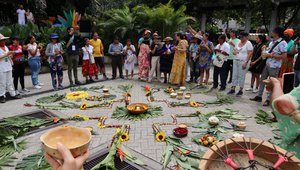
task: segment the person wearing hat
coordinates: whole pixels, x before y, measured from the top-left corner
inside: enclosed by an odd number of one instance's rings
[[[293,42],[292,38],[294,34],[294,30],[292,29],[286,29],[284,32],[284,38],[287,44],[287,58],[284,58],[282,62],[282,64],[278,77],[281,78],[283,77],[281,76],[285,73],[293,72],[293,70],[294,54],[295,54],[292,49],[294,45],[294,40]]]
[[[16,94],[16,92],[13,85],[12,72],[12,64],[13,66],[12,56],[14,53],[13,51],[9,51],[8,47],[5,44],[5,40],[9,39],[9,37],[6,37],[1,34],[0,35],[0,103],[5,103],[6,101],[6,97],[5,95],[7,90],[9,92],[11,97],[16,99],[20,99],[21,97],[21,95],[20,94]]]
[[[162,48],[160,52],[160,72],[164,74],[164,83],[168,83],[169,81],[169,77],[172,67],[172,65],[174,57],[175,49],[174,50],[174,46],[171,42],[174,40],[170,37],[167,37],[163,40],[165,43]]]
[[[62,56],[64,52],[62,46],[60,42],[59,44],[59,38],[58,34],[54,33],[53,33],[51,34],[50,35],[51,43],[48,44],[45,53],[47,57],[48,55],[48,60],[49,64],[51,77],[52,81],[52,85],[55,92],[58,89],[63,89],[62,83],[63,79],[63,56]]]
[[[14,52],[12,60],[13,60],[13,75],[14,81],[13,79],[15,91],[18,91],[18,82],[20,79],[21,88],[20,92],[23,93],[29,92],[29,90],[25,88],[25,83],[24,79],[25,71],[25,65],[24,61],[25,61],[23,53],[23,48],[20,44],[19,40],[19,36],[15,36],[12,40],[13,44],[9,46],[8,45],[9,50]]]
[[[160,52],[162,48],[161,39],[161,37],[157,35],[157,37],[156,35],[153,43],[152,43],[150,47],[151,51],[151,68],[148,80],[148,83],[151,83],[155,72],[156,72],[157,77],[156,78],[158,82],[162,82],[160,80],[161,75],[160,70]]]
[[[144,39],[148,39],[150,42],[151,45],[152,43],[152,39],[150,38],[151,34],[151,31],[147,29],[145,29],[144,32],[143,37],[141,37],[138,41],[138,49],[140,49],[140,45],[143,43]]]
[[[267,49],[263,52],[262,57],[267,58],[266,65],[262,73],[261,77],[259,90],[258,95],[253,98],[249,100],[260,102],[262,101],[262,97],[265,87],[265,85],[263,81],[269,78],[269,77],[273,77],[277,78],[281,67],[282,62],[282,58],[283,59],[287,57],[287,45],[286,40],[285,42],[283,38],[284,36],[284,29],[280,27],[276,27],[272,32],[271,36],[272,35],[273,39],[270,43]],[[265,106],[269,106],[270,104],[270,98],[272,94],[271,91],[268,95],[266,100],[263,105]]]
[[[236,95],[237,96],[242,96],[245,82],[245,77],[248,70],[247,68],[248,66],[249,60],[250,62],[252,52],[253,50],[253,46],[249,40],[248,41],[248,36],[249,34],[245,32],[241,32],[243,33],[240,33],[240,40],[236,45],[233,53],[235,56],[234,55],[233,66],[233,77],[231,90],[227,93],[230,95],[235,94],[235,89],[237,85],[238,87],[239,85],[240,89]]]

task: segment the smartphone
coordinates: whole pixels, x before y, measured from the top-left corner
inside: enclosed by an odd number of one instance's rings
[[[293,72],[289,73],[284,73],[282,77],[282,85],[284,94],[290,93],[294,88],[294,79],[295,73]]]

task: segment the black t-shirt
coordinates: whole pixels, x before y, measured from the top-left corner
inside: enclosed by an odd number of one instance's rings
[[[294,70],[300,71],[300,47],[298,47],[298,55],[295,62],[294,66]]]
[[[162,45],[161,44],[157,44],[157,49],[156,47],[155,53],[152,53],[152,56],[159,56],[160,54],[161,48],[162,50]],[[151,48],[152,51],[154,49],[156,44],[154,43],[152,43],[150,48]]]

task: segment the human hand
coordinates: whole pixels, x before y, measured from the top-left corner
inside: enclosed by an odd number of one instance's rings
[[[273,91],[274,86],[278,86],[279,85],[280,87],[281,82],[276,78],[270,77],[270,79],[263,80],[263,83],[265,83],[267,91],[268,90],[269,91]]]
[[[88,158],[89,156],[89,151],[88,151],[83,155],[76,158],[73,157],[70,151],[70,150],[60,143],[58,143],[57,146],[57,150],[59,151],[63,158],[62,164],[61,164],[54,159],[49,155],[46,153],[44,154],[45,158],[52,167],[56,170],[81,170],[84,163]]]
[[[242,66],[242,68],[244,71],[247,67],[247,64],[249,63],[245,62]]]
[[[12,51],[10,51],[6,53],[7,58],[9,56],[11,56],[15,53]]]
[[[250,65],[251,66],[255,65],[256,62],[251,62]]]

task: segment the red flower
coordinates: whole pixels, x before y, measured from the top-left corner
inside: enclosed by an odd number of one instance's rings
[[[54,124],[55,123],[59,122],[60,119],[56,117],[54,117],[53,120]]]
[[[147,85],[143,88],[147,91],[150,91],[150,87]]]

